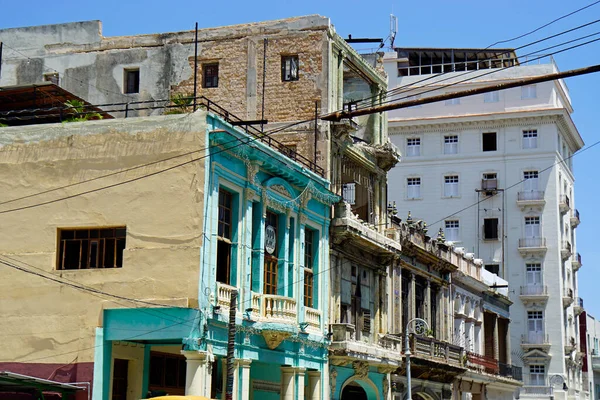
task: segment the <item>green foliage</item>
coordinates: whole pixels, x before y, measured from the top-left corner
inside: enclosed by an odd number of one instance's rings
[[[84,102],[80,100],[73,99],[68,101],[64,103],[73,114],[64,120],[65,123],[72,122],[81,122],[90,120],[95,119],[102,119],[103,117],[100,113],[94,112],[91,113],[86,111],[86,106]]]
[[[0,127],[7,127],[9,126],[0,122]]]
[[[170,100],[172,104],[170,108],[166,109],[165,114],[169,115],[170,114],[178,114],[189,113],[193,111],[192,108],[194,97],[193,99],[193,94],[183,94],[179,93],[171,96]]]

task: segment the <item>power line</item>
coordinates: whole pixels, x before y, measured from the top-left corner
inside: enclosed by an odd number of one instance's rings
[[[386,96],[418,89],[418,87],[411,89],[406,89],[417,84],[451,73],[456,71],[450,71],[437,74],[433,74],[427,77],[408,84],[391,89],[383,93]],[[575,31],[594,24],[598,23],[600,20],[596,20],[591,22],[584,24],[578,26],[558,33],[526,44],[512,50],[514,51],[519,50],[544,41]],[[369,96],[353,103],[359,104],[371,100],[377,99],[380,95]],[[498,60],[495,58],[489,58],[486,60],[477,60],[477,62],[488,62]],[[492,45],[491,45],[482,50],[475,52],[475,54],[485,53]],[[458,76],[461,76],[472,73],[478,72],[480,70],[471,70]]]

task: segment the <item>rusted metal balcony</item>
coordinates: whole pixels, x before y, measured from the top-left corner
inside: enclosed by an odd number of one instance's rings
[[[546,241],[545,237],[525,237],[525,238],[519,238],[518,249],[522,256],[526,257],[529,256],[541,256],[545,254],[547,250]]]
[[[522,370],[522,368],[514,365],[506,364],[499,362],[498,361],[499,370],[498,375],[514,379],[519,381],[523,381]]]
[[[517,204],[522,210],[528,207],[532,207],[542,209],[546,203],[545,198],[545,191],[533,190],[531,191],[526,191],[518,192],[517,197]]]
[[[571,265],[574,271],[576,271],[580,269],[582,265],[582,259],[580,253],[576,253],[572,260],[571,261]]]
[[[467,362],[467,367],[471,369],[482,371],[492,374],[499,374],[499,364],[497,360],[491,357],[486,356],[471,352],[466,352]]]
[[[572,214],[570,218],[570,221],[571,227],[575,228],[576,227],[580,224],[580,215],[578,210],[576,209],[574,209]]]
[[[559,198],[559,210],[561,214],[565,214],[566,212],[570,210],[570,200],[568,196],[566,195],[560,195]]]
[[[572,250],[571,243],[567,240],[563,240],[561,244],[561,256],[563,260],[565,260],[569,258],[572,254]]]
[[[521,286],[520,291],[520,298],[523,303],[538,302],[546,302],[549,296],[547,286],[543,285],[527,285],[525,286]]]

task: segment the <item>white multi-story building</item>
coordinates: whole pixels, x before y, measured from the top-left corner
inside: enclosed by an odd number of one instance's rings
[[[512,363],[523,365],[524,385],[520,392],[520,397],[566,399],[588,398],[589,387],[582,387],[582,354],[579,347],[579,330],[577,315],[583,311],[577,293],[577,274],[582,259],[576,251],[575,229],[579,222],[579,215],[575,207],[572,156],[584,144],[570,116],[572,109],[568,89],[562,80],[543,83],[391,111],[389,115],[389,132],[392,142],[402,151],[403,161],[389,172],[389,200],[397,202],[400,215],[411,212],[414,219],[426,219],[432,232],[444,228],[446,239],[483,258],[486,269],[507,280],[512,301],[510,330]],[[397,49],[392,53],[387,53],[384,64],[389,77],[389,89],[395,89],[395,99],[403,97],[412,99],[558,72],[554,62],[530,64],[521,62],[512,50],[444,49]]]
[[[580,317],[580,325],[584,325],[586,329],[585,336],[585,350],[586,355],[584,359],[583,371],[583,383],[587,386],[590,393],[590,400],[596,400],[600,399],[600,321],[585,312]]]

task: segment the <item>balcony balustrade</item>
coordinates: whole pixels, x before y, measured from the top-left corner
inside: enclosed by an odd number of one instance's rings
[[[296,300],[292,298],[276,295],[263,294],[261,297],[261,309],[260,316],[266,320],[271,321],[291,322],[294,323],[297,321],[297,315]]]
[[[529,332],[522,335],[521,339],[521,343],[522,347],[550,347],[549,335],[542,332]]]
[[[532,191],[526,191],[518,192],[517,197],[517,204],[522,210],[528,207],[535,207],[539,209],[543,208],[545,204],[545,191],[534,190]]]
[[[499,372],[498,370],[498,375],[514,379],[519,381],[523,381],[522,370],[522,368],[520,367],[508,364],[503,364],[505,363],[498,362]]]
[[[231,301],[231,296],[232,292],[236,291],[237,288],[220,282],[216,282],[217,286],[216,289],[217,295],[216,302],[216,306],[222,308],[220,309],[229,310]]]
[[[528,237],[524,238],[519,238],[518,249],[522,256],[540,256],[545,254],[547,250],[546,242],[546,238],[542,237]]]
[[[553,388],[550,386],[527,385],[520,388],[520,397],[523,398],[523,397],[539,399],[542,398],[553,396]]]
[[[559,200],[559,211],[563,214],[565,214],[570,208],[570,200],[568,196],[566,195],[560,195]]]
[[[576,209],[575,209],[572,214],[570,218],[570,223],[573,228],[577,227],[580,223],[580,215],[578,210]]]
[[[568,259],[571,255],[572,253],[572,249],[571,244],[569,241],[565,240],[563,240],[561,244],[561,255],[563,260],[564,260]]]
[[[571,262],[571,265],[574,271],[576,271],[580,269],[582,265],[582,259],[580,253],[576,253]]]
[[[580,297],[576,297],[574,303],[574,312],[576,315],[580,315],[584,310],[584,302],[582,298]]]
[[[464,348],[445,342],[440,341],[432,338],[414,335],[410,337],[410,343],[412,355],[416,357],[420,357],[446,364],[450,364],[463,367],[463,362]]]
[[[492,357],[490,357],[471,352],[466,352],[467,360],[467,367],[471,369],[482,370],[488,373],[493,374],[499,374],[499,364],[497,360]]]
[[[574,293],[572,288],[565,288],[563,294],[563,307],[566,308],[570,306],[574,301]]]
[[[520,287],[520,298],[523,303],[538,302],[546,302],[549,296],[548,294],[548,290],[547,286],[543,285],[528,285]]]
[[[305,315],[304,322],[308,323],[308,327],[311,328],[318,330],[321,328],[321,311],[312,308],[306,307],[305,310]]]

